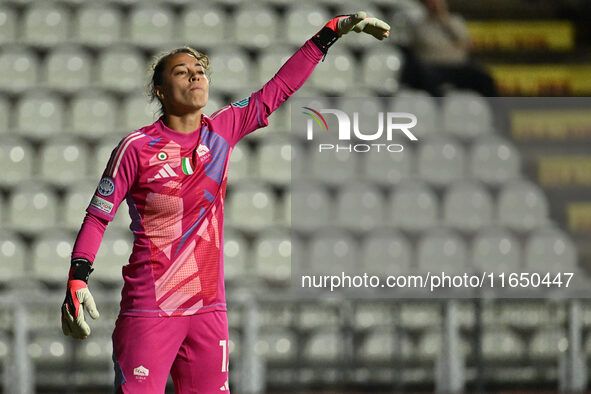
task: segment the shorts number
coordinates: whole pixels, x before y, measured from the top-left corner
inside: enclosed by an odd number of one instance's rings
[[[228,363],[229,361],[227,356],[228,352],[227,340],[221,340],[220,339],[219,344],[222,348],[222,365],[221,372],[227,372],[228,370]]]

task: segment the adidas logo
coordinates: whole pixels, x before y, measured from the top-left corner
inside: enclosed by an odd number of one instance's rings
[[[227,379],[223,386],[222,386],[218,389],[221,391],[229,391],[229,385]]]
[[[159,179],[171,177],[176,177],[178,176],[170,166],[169,164],[165,164],[155,176],[154,178],[149,178],[147,182],[151,182],[157,179]]]
[[[149,370],[143,366],[141,364],[140,366],[135,368],[133,371],[134,376],[138,376],[145,377],[149,376]]]

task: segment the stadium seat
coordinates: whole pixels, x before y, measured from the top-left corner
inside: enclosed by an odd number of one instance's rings
[[[124,92],[141,89],[144,82],[146,63],[140,52],[135,47],[123,46],[114,46],[102,51],[98,59],[98,81],[106,88],[119,92]]]
[[[92,75],[92,60],[86,52],[78,48],[70,46],[56,47],[46,58],[44,70],[46,77],[46,83],[49,88],[63,92],[72,92],[83,88],[87,88],[91,81]]]
[[[217,94],[214,92],[210,91],[209,93],[208,100],[206,105],[202,110],[204,114],[210,116],[225,105],[227,104],[224,100],[222,96]]]
[[[32,51],[21,46],[4,46],[0,52],[0,89],[7,90],[13,92],[21,92],[29,88],[36,86],[38,81],[39,65],[39,61],[37,55]]]
[[[242,284],[241,282],[245,276],[252,273],[252,268],[250,264],[250,246],[245,237],[240,232],[230,228],[226,228],[224,231],[224,276],[227,281]]]
[[[477,179],[490,185],[497,186],[514,180],[520,177],[520,171],[521,161],[519,152],[512,143],[503,138],[493,135],[486,135],[475,140],[470,149],[469,155],[470,169],[471,175]]]
[[[96,325],[92,323],[92,335],[87,338],[82,342],[77,350],[81,361],[90,364],[95,368],[99,367],[100,364],[107,365],[112,364],[112,351],[113,347],[111,335],[110,333],[104,332],[94,329]],[[101,319],[105,318],[103,314],[103,309],[98,310],[101,314]]]
[[[253,85],[253,78],[255,75],[254,65],[244,50],[239,47],[232,47],[226,45],[222,48],[213,49],[210,56],[212,73],[210,79],[210,84],[211,88],[228,92],[243,88],[249,87]]]
[[[304,168],[305,170],[305,176],[332,186],[345,184],[357,179],[359,172],[359,162],[361,159],[361,154],[347,149],[332,149],[319,151],[319,147],[315,145],[310,148]],[[330,141],[334,144],[336,141]],[[320,137],[319,141],[323,141]]]
[[[344,354],[344,350],[342,334],[338,329],[330,328],[323,328],[312,333],[304,345],[303,354],[304,359],[316,362],[321,362],[338,361]]]
[[[471,92],[457,91],[449,94],[443,98],[442,111],[443,124],[446,131],[452,135],[456,136],[463,139],[471,139],[491,132],[493,127],[492,112],[490,105],[485,98]]]
[[[291,188],[291,218],[292,228],[297,231],[309,232],[331,223],[333,219],[334,215],[332,208],[331,198],[326,188],[323,184],[315,182],[304,182],[300,181],[292,183]]]
[[[438,300],[429,300],[425,301],[413,301],[400,303],[400,311],[399,322],[402,328],[406,330],[423,331],[437,327],[441,327],[442,323],[442,311],[441,302]]]
[[[292,166],[296,171],[295,177],[303,172],[302,168],[305,160],[303,151],[300,145],[285,138],[270,138],[262,141],[258,148],[255,163],[255,172],[263,181],[284,186],[288,185],[292,179]]]
[[[51,333],[40,330],[30,334],[29,342],[27,349],[27,353],[31,360],[35,365],[36,369],[40,369],[44,366],[50,365],[55,366],[62,366],[70,361],[72,354],[72,342],[60,332]]]
[[[129,40],[132,45],[143,47],[154,48],[168,44],[175,39],[175,17],[171,10],[161,4],[143,5],[133,7],[129,16]]]
[[[53,138],[46,141],[39,153],[40,163],[39,161],[40,169],[39,173],[44,180],[53,184],[60,186],[68,185],[76,181],[85,179],[88,173],[89,159],[89,153],[86,145],[75,139],[61,135]]]
[[[416,354],[423,362],[427,360],[433,362],[437,360],[444,350],[444,342],[443,333],[440,327],[429,329],[424,333],[423,333],[419,339],[416,348]],[[464,338],[460,337],[459,344],[458,342],[460,353],[465,357],[471,352],[470,344]]]
[[[31,144],[23,139],[5,135],[0,138],[0,186],[9,187],[30,179],[33,173],[35,153]]]
[[[50,229],[54,228],[57,219],[56,214],[57,199],[55,193],[44,184],[39,182],[27,181],[18,184],[11,192],[8,203],[8,227],[21,232],[37,234],[41,234]]]
[[[27,248],[23,240],[14,233],[0,227],[0,257],[2,261],[0,265],[0,281],[4,283],[22,278],[29,268],[27,265],[28,261]]]
[[[120,286],[123,284],[122,267],[127,264],[132,249],[133,237],[129,230],[124,230],[108,226],[106,230],[100,247],[96,255],[94,263],[95,270],[93,274],[94,279],[108,286]]]
[[[518,300],[512,299],[502,300],[504,301],[496,300],[495,305],[498,310],[498,314],[494,320],[500,324],[526,332],[533,333],[542,327],[548,327],[554,325],[566,325],[568,310],[562,302],[558,302],[550,297],[543,299],[535,298]],[[523,272],[527,271],[524,268]]]
[[[69,40],[69,26],[72,19],[70,14],[65,7],[62,7],[55,4],[48,4],[36,3],[27,8],[23,16],[23,36],[24,42],[31,45],[48,46],[52,46]]]
[[[59,133],[63,130],[65,109],[62,99],[55,94],[41,91],[42,92],[32,92],[22,96],[16,106],[16,128],[17,132],[24,136],[32,138],[45,138]]]
[[[340,320],[338,306],[334,301],[329,301],[317,300],[310,303],[300,303],[296,311],[298,316],[293,318],[298,320],[298,326],[304,330],[314,330],[337,325]]]
[[[482,340],[482,354],[485,362],[497,361],[504,362],[508,362],[518,360],[524,357],[526,353],[526,347],[522,339],[514,332],[502,326],[489,326],[484,329]]]
[[[105,92],[98,91],[83,92],[73,97],[71,104],[71,125],[73,133],[88,138],[95,139],[99,139],[110,133],[115,133],[118,129],[117,117],[119,104],[113,96]]]
[[[295,51],[293,47],[282,45],[275,45],[267,48],[257,57],[257,76],[259,85],[261,86],[272,78],[286,61],[292,56]]]
[[[193,3],[187,6],[180,16],[180,38],[185,42],[198,48],[205,46],[214,46],[222,43],[226,43],[230,35],[228,28],[230,24],[229,19],[224,10],[220,6],[212,4],[201,4]]]
[[[71,255],[75,240],[74,232],[63,232],[52,229],[52,232],[40,233],[31,249],[32,270],[34,278],[41,282],[54,286],[63,285],[68,276],[70,264]]]
[[[156,100],[150,103],[144,95],[136,94],[130,94],[124,101],[122,105],[123,115],[123,124],[124,130],[131,132],[145,126],[153,124],[159,117],[160,103]]]
[[[441,272],[461,274],[467,272],[469,259],[466,243],[463,238],[459,236],[451,230],[446,228],[436,228],[426,232],[419,241],[417,247],[417,259],[419,271],[424,273],[429,272]]]
[[[395,275],[408,273],[412,271],[413,254],[412,245],[404,235],[392,229],[382,228],[373,231],[365,236],[361,248],[361,264],[365,272],[372,275]]]
[[[443,201],[443,218],[445,224],[458,230],[470,233],[482,227],[492,223],[494,215],[494,205],[493,200],[489,193],[483,185],[477,182],[469,181],[460,181],[453,184],[447,188]]]
[[[308,266],[304,266],[303,272],[322,275],[340,275],[341,272],[350,273],[355,272],[358,268],[358,252],[357,245],[352,236],[348,233],[338,229],[325,229],[316,231],[309,241],[306,251],[309,251]]]
[[[400,51],[393,46],[384,48],[373,48],[365,52],[362,58],[361,69],[361,74],[364,85],[381,94],[392,94],[398,90],[399,86],[399,75],[402,68],[404,59]],[[362,37],[351,37],[355,39]],[[373,37],[368,37],[368,39],[373,39]]]
[[[412,128],[412,133],[420,140],[433,136],[437,136],[444,133],[440,124],[440,113],[434,98],[430,96],[427,92],[411,90],[400,90],[392,101],[391,106],[393,112],[402,112],[414,114],[418,120],[417,125]]]
[[[228,174],[228,183],[232,185],[239,183],[246,179],[252,178],[254,174],[252,168],[254,164],[252,162],[255,157],[249,145],[245,143],[239,143],[233,148],[230,159]]]
[[[288,285],[291,277],[292,253],[292,248],[301,248],[302,247],[297,238],[291,235],[288,230],[272,228],[262,233],[256,238],[253,247],[253,260],[257,277],[271,284],[286,286]]]
[[[410,148],[405,146],[403,151],[394,153],[386,152],[377,152],[364,155],[361,161],[362,177],[381,186],[392,187],[397,185],[412,178],[414,169],[414,151]]]
[[[533,336],[530,343],[530,349],[529,353],[532,358],[536,360],[546,360],[550,359],[556,362],[563,354],[568,347],[568,339],[565,332],[561,328],[555,327],[541,327]]]
[[[231,25],[234,31],[233,34],[235,41],[242,46],[247,47],[253,47],[261,49],[269,46],[271,42],[275,41],[279,34],[277,23],[278,17],[271,8],[259,3],[250,5],[241,5],[236,11],[234,15],[234,23]]]
[[[255,345],[255,352],[267,362],[284,362],[293,360],[295,356],[297,340],[295,334],[286,329],[276,328],[265,328],[261,330],[258,340]]]
[[[408,359],[415,351],[412,341],[406,333],[398,332],[391,327],[375,327],[368,332],[362,339],[358,349],[358,357],[359,364],[364,365],[367,363],[389,363],[395,360]]]
[[[512,273],[521,272],[522,250],[520,242],[508,229],[495,226],[491,226],[482,229],[476,233],[472,241],[471,260],[477,271],[485,272]]]
[[[380,326],[391,326],[396,323],[398,310],[396,304],[392,302],[377,302],[374,300],[361,300],[355,303],[355,308],[353,314],[353,318],[352,322],[353,326],[356,331],[362,331]]]
[[[262,184],[248,182],[236,185],[231,194],[228,195],[227,212],[227,223],[233,225],[241,230],[250,231],[257,231],[267,227],[273,223],[275,219],[275,197],[272,192],[266,185]]]
[[[524,245],[524,253],[525,267],[528,272],[536,272],[541,273],[578,272],[578,255],[576,247],[572,239],[563,231],[555,227],[548,226],[539,228],[530,233]]]
[[[5,98],[0,98],[0,136],[4,135],[9,133],[9,129],[11,125],[10,122],[10,116],[12,111],[10,109],[10,105],[9,101]]]
[[[95,191],[97,186],[97,180],[85,180],[75,182],[69,185],[66,190],[60,205],[60,222],[61,226],[69,230],[78,231],[86,214],[86,210]]]
[[[0,8],[0,45],[3,45],[15,41],[18,21],[16,10],[6,5],[2,5]]]
[[[417,157],[418,173],[419,177],[427,182],[437,186],[445,186],[452,182],[463,179],[466,175],[465,166],[465,154],[464,149],[458,142],[453,139],[442,137],[434,137],[419,145],[417,152]]]
[[[116,43],[122,36],[123,16],[119,9],[106,4],[88,4],[77,8],[76,19],[76,37],[81,44],[103,47]]]
[[[508,227],[516,231],[530,231],[542,225],[548,223],[548,202],[541,188],[529,181],[523,180],[516,180],[505,184],[500,191],[497,201],[497,217],[500,224]]]
[[[393,225],[405,231],[416,232],[420,232],[428,229],[439,223],[439,202],[437,197],[431,189],[425,183],[418,181],[410,181],[402,183],[395,188],[390,196],[389,203],[389,219]]]
[[[359,72],[354,58],[349,51],[341,47],[336,46],[331,48],[331,55],[326,57],[315,69],[307,83],[311,83],[316,88],[333,95],[344,95],[354,92]]]
[[[94,148],[93,161],[92,159],[89,178],[95,180],[97,184],[101,178],[110,158],[110,156],[113,151],[118,145],[121,140],[125,137],[125,133],[119,136],[113,135],[104,137],[98,141]]]
[[[292,3],[288,9],[284,17],[284,25],[285,37],[288,43],[294,45],[301,46],[327,23],[331,16],[326,10],[315,5],[296,5]]]
[[[384,198],[380,191],[374,186],[368,183],[362,182],[356,182],[345,185],[339,189],[338,195],[336,201],[336,212],[337,224],[345,229],[363,234],[381,225],[385,225],[384,216],[385,211],[384,202]]]

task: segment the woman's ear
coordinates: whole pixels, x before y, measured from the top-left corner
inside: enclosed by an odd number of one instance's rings
[[[163,94],[161,88],[161,86],[160,85],[155,87],[155,93],[158,99],[161,101],[163,100]]]

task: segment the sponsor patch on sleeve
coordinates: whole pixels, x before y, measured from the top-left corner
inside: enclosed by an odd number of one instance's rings
[[[115,184],[112,178],[108,177],[103,177],[100,181],[98,187],[97,186],[98,193],[105,197],[108,196],[112,195],[115,189]]]
[[[113,208],[114,204],[103,199],[102,198],[95,195],[92,199],[91,202],[91,206],[92,206],[106,213],[111,213]]]

